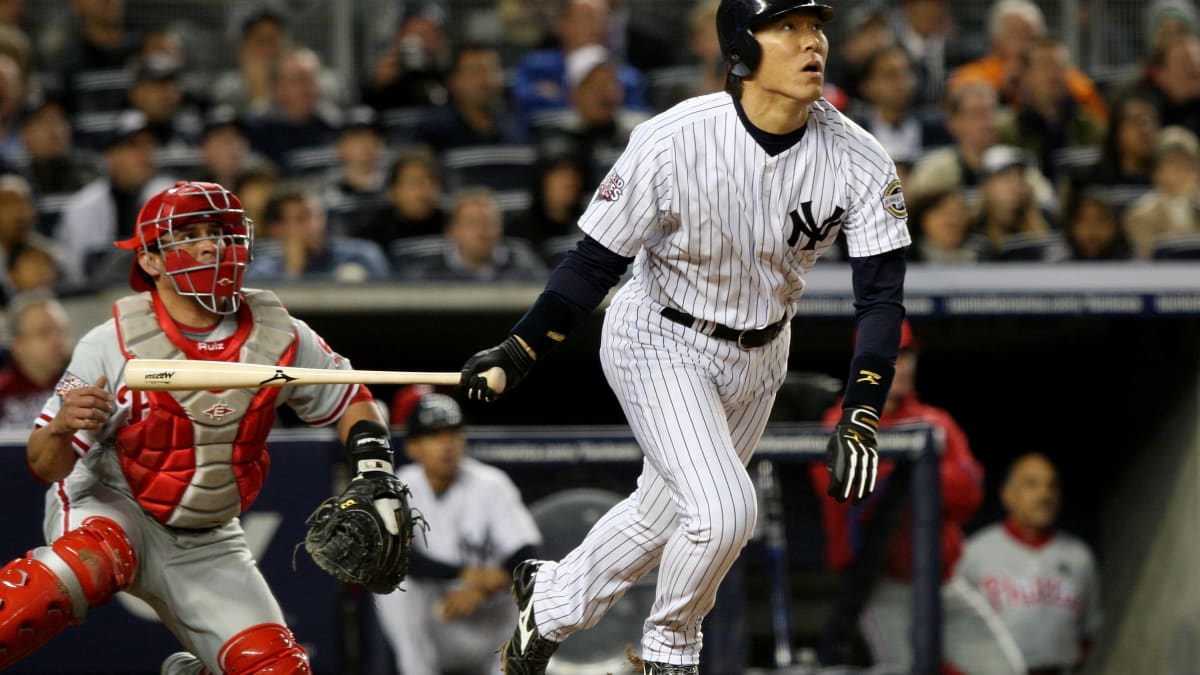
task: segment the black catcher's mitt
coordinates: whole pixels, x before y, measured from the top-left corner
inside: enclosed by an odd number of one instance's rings
[[[318,566],[339,580],[362,585],[374,593],[387,594],[395,590],[406,575],[415,519],[408,503],[409,492],[406,486],[390,474],[372,472],[354,478],[342,493],[323,502],[305,523],[308,527],[304,546]]]

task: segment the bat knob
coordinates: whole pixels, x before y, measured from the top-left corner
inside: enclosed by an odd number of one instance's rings
[[[482,376],[485,380],[489,388],[496,394],[500,394],[504,392],[506,385],[506,375],[504,370],[499,367],[492,367],[483,373]]]

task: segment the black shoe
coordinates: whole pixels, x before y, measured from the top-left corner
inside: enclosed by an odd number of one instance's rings
[[[656,662],[651,662],[647,661],[643,663],[643,675],[699,675],[698,665],[673,665]]]
[[[544,675],[551,656],[558,647],[558,643],[544,638],[538,633],[533,614],[532,596],[537,569],[543,561],[525,560],[514,569],[512,593],[519,612],[517,627],[511,639],[502,646],[501,655],[502,672],[506,675]]]

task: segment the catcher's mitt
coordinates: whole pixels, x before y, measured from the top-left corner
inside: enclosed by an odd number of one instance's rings
[[[306,522],[308,529],[304,543],[305,548],[319,567],[339,580],[362,585],[374,593],[387,594],[396,589],[406,574],[414,524],[414,516],[408,504],[409,489],[392,475],[379,472],[356,476],[342,493],[323,502]]]

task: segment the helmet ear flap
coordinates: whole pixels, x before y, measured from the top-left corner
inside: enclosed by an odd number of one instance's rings
[[[731,74],[738,77],[745,78],[750,76],[756,68],[761,57],[761,48],[749,28],[736,35],[729,52],[728,59],[732,65]]]

